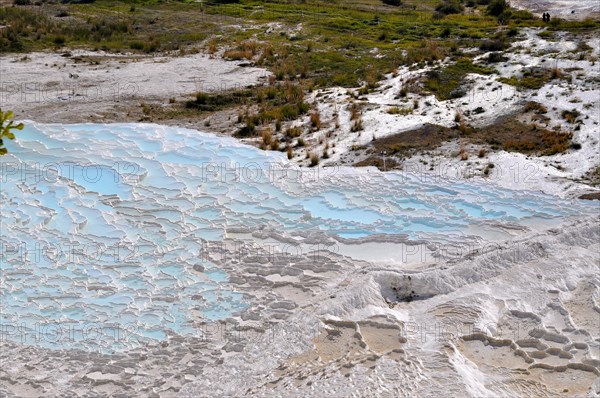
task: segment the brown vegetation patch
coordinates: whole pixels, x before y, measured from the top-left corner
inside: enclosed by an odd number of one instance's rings
[[[542,156],[547,156],[564,152],[569,149],[571,145],[572,133],[565,133],[558,131],[553,131],[542,128],[535,124],[527,124],[520,121],[513,114],[499,119],[493,124],[482,128],[473,130],[469,135],[469,140],[476,144],[488,144],[492,149],[503,150],[510,152],[517,152]]]
[[[585,194],[580,196],[579,199],[588,200],[600,200],[600,192],[595,192],[593,193]]]
[[[453,128],[447,128],[442,126],[427,124],[418,129],[372,141],[371,146],[371,156],[355,164],[357,166],[375,166],[382,169],[382,152],[386,152],[386,169],[398,168],[399,164],[393,157],[401,158],[436,149],[444,143],[454,140],[459,139],[463,142],[486,146],[493,150],[504,150],[510,152],[517,152],[540,156],[548,156],[567,151],[572,145],[572,133],[548,130],[535,124],[529,124],[519,121],[517,115],[509,115],[498,119],[491,125],[480,128],[473,128],[459,123]],[[461,154],[461,160],[467,160],[468,156],[464,150]]]

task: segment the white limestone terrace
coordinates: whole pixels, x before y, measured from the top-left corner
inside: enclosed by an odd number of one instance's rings
[[[475,169],[451,154],[458,152],[458,147],[450,145],[428,155],[414,156],[404,162],[404,169],[416,171],[421,175],[439,179],[446,178],[455,180],[472,179],[506,188],[539,191],[564,197],[571,197],[595,189],[577,180],[600,165],[600,104],[597,100],[600,96],[600,66],[597,59],[600,54],[600,40],[593,36],[574,36],[563,32],[550,41],[539,36],[545,29],[523,29],[513,48],[503,54],[508,61],[486,65],[487,53],[477,57],[475,61],[496,69],[498,74],[487,75],[469,74],[464,85],[465,97],[441,101],[431,94],[410,92],[403,98],[397,95],[410,82],[420,80],[431,68],[413,69],[402,67],[394,74],[387,75],[374,92],[360,96],[355,102],[363,104],[362,119],[364,129],[359,132],[352,132],[351,109],[352,94],[358,91],[339,88],[317,90],[309,95],[307,101],[316,103],[324,125],[321,130],[304,137],[307,151],[318,154],[323,153],[325,144],[329,146],[329,158],[321,160],[322,164],[353,164],[362,159],[356,156],[352,148],[368,145],[372,140],[399,134],[408,134],[428,123],[452,128],[456,123],[454,119],[457,112],[462,113],[467,123],[479,127],[494,123],[498,118],[518,112],[528,100],[538,102],[548,108],[549,129],[559,125],[561,131],[573,133],[573,141],[581,144],[581,150],[570,150],[561,154],[540,157],[505,151],[491,151],[483,161],[496,164],[489,175],[470,172]],[[499,77],[522,76],[523,71],[531,67],[558,68],[572,80],[552,80],[538,90],[519,90],[512,86],[498,81]],[[561,112],[573,110],[580,113],[578,128],[562,119]],[[583,60],[578,57],[576,49],[579,43],[586,43],[591,50]],[[410,110],[407,115],[387,113],[393,107]],[[423,161],[438,165],[431,170],[421,165]],[[478,148],[468,148],[472,157],[476,157]],[[307,163],[303,156],[297,156],[296,161],[303,164]],[[453,174],[440,173],[440,169],[457,171]],[[297,125],[310,125],[307,117]],[[419,107],[413,111],[413,101],[418,101]],[[333,122],[337,112],[339,128]]]
[[[1,222],[2,250],[1,274],[2,358],[11,362],[0,374],[0,393],[41,396],[63,393],[87,394],[93,385],[105,393],[153,396],[190,395],[230,396],[248,393],[305,396],[359,387],[359,395],[417,391],[433,393],[437,387],[431,380],[441,365],[450,380],[476,397],[478,391],[501,391],[498,386],[477,382],[457,373],[481,362],[471,345],[493,337],[485,335],[453,343],[457,352],[435,363],[427,363],[448,352],[439,343],[423,346],[397,334],[406,321],[452,320],[455,310],[462,322],[499,322],[515,313],[540,312],[548,290],[564,291],[565,310],[584,332],[575,333],[576,326],[553,331],[555,314],[547,315],[538,346],[545,333],[564,344],[555,354],[572,366],[579,384],[590,388],[589,375],[599,371],[592,312],[569,305],[583,280],[598,285],[591,275],[598,253],[597,203],[562,199],[540,193],[508,190],[477,182],[426,181],[407,173],[348,168],[295,169],[281,153],[262,151],[234,140],[192,130],[148,124],[105,124],[47,125],[28,121],[18,140],[8,143],[9,155],[2,157]],[[208,341],[205,326],[221,323],[254,333],[252,338],[229,335]],[[531,273],[540,275],[539,295],[530,305],[522,295],[530,293]],[[321,344],[314,333],[331,331],[334,345]],[[536,363],[539,353],[520,357]],[[501,375],[482,364],[480,372]],[[32,374],[40,379],[34,384],[26,382]],[[396,378],[398,366],[407,371]],[[583,348],[568,349],[568,342]]]

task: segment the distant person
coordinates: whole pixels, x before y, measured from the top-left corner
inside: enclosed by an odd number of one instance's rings
[[[550,14],[546,12],[544,13],[543,14],[543,21],[545,22],[549,22],[550,20]]]

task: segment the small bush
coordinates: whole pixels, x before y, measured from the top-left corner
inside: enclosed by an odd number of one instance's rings
[[[560,79],[564,78],[564,76],[560,68],[556,67],[555,67],[550,70],[550,79]]]
[[[310,120],[311,126],[317,130],[319,130],[321,127],[321,122],[320,115],[318,111],[314,111],[310,116]]]
[[[480,50],[488,52],[489,51],[502,51],[510,47],[510,44],[503,38],[495,38],[497,39],[492,39],[483,41],[480,46]]]
[[[490,63],[496,63],[508,61],[508,58],[503,55],[503,53],[499,52],[492,52],[488,55],[487,62]]]
[[[395,107],[389,108],[387,111],[388,114],[397,115],[408,115],[413,113],[413,110],[409,108],[400,108],[396,106]],[[417,105],[418,107],[418,103],[417,101]]]
[[[246,59],[251,60],[253,56],[252,52],[249,50],[226,50],[223,54],[223,58],[229,59],[232,60],[239,60]]]
[[[455,113],[454,122],[456,123],[460,123],[463,119],[462,114],[458,111],[456,112]]]
[[[140,41],[134,41],[130,43],[129,47],[133,50],[143,50],[144,48],[144,43]]]
[[[531,20],[535,19],[535,16],[530,12],[526,10],[511,10],[512,18],[512,19],[517,20]],[[510,30],[515,29],[516,31],[516,28],[513,28]],[[509,30],[509,34],[510,36],[510,32]]]
[[[238,131],[237,135],[241,137],[246,137],[250,136],[254,134],[256,129],[255,125],[251,122],[247,122],[247,124]]]
[[[394,6],[398,6],[402,5],[402,1],[400,0],[382,0],[383,3],[389,5]]]
[[[543,105],[539,103],[532,101],[530,101],[525,104],[524,108],[524,112],[533,112],[537,114],[546,114],[547,112],[547,108]]]
[[[273,141],[273,137],[271,131],[267,130],[265,130],[262,134],[262,139],[265,146],[269,146],[271,145]]]
[[[505,11],[509,9],[511,7],[510,6],[507,0],[493,0],[489,2],[489,3],[486,10],[487,14],[498,17],[499,16]]]
[[[160,42],[158,41],[152,41],[150,42],[145,44],[144,49],[145,52],[150,53],[158,51],[160,47]]]
[[[446,38],[450,36],[451,34],[451,29],[449,27],[445,27],[440,34],[440,38]]]
[[[445,15],[462,13],[464,11],[464,7],[459,0],[447,0],[438,5],[435,10],[439,13]]]
[[[360,111],[358,105],[354,102],[352,102],[350,108],[350,120],[356,120],[360,118]]]
[[[53,43],[59,46],[64,45],[66,41],[66,38],[63,36],[55,36],[53,39]]]
[[[286,136],[287,138],[292,139],[298,137],[302,134],[302,129],[299,127],[291,127],[286,130]]]
[[[277,151],[280,150],[280,145],[278,140],[277,139],[273,139],[270,144],[271,150]]]
[[[579,111],[575,110],[570,111],[566,110],[561,113],[561,115],[565,121],[566,120],[569,124],[574,124],[579,116],[581,115]]]
[[[320,159],[318,155],[316,154],[310,154],[310,166],[313,167],[318,165],[320,161]]]
[[[363,119],[359,118],[355,120],[351,128],[351,131],[354,132],[362,131],[363,129],[363,125],[362,120]]]

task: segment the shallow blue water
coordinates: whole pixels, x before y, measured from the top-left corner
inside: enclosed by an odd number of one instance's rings
[[[2,260],[1,288],[2,337],[55,348],[98,349],[109,352],[130,347],[149,339],[164,339],[168,334],[197,335],[195,320],[214,321],[225,319],[248,306],[242,295],[228,286],[228,275],[201,256],[204,242],[220,242],[230,227],[245,227],[253,230],[266,226],[285,233],[315,230],[349,239],[378,234],[401,234],[413,239],[442,240],[449,234],[465,235],[470,227],[495,222],[527,223],[598,211],[592,204],[564,201],[540,194],[505,191],[484,184],[450,183],[427,184],[410,175],[361,170],[292,169],[283,155],[240,145],[235,140],[172,127],[138,124],[88,125],[43,125],[30,123],[15,142],[8,143],[9,155],[2,158],[1,216]],[[198,263],[206,268],[201,274],[192,269]]]

